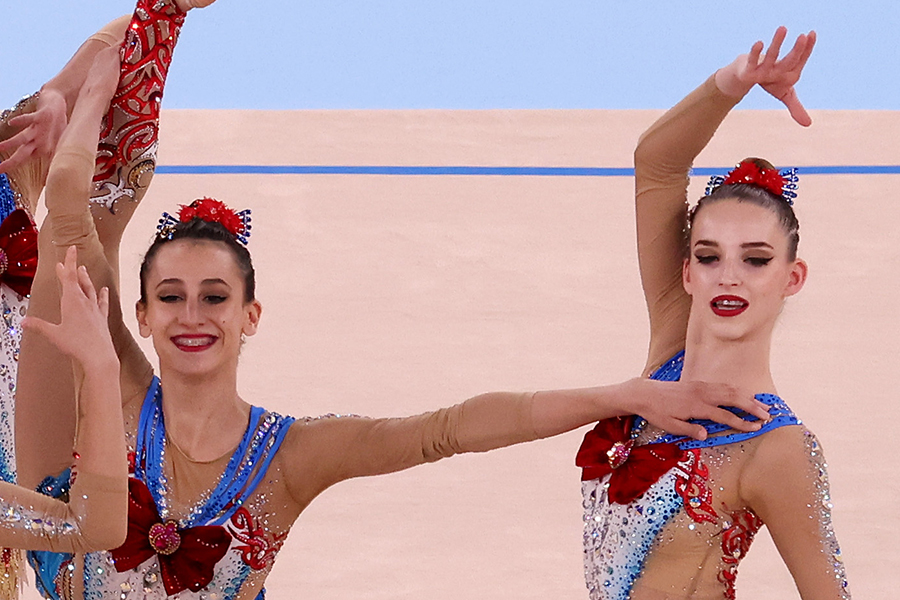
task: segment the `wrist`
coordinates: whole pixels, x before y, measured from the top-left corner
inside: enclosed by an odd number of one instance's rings
[[[120,362],[114,350],[107,351],[93,354],[87,359],[75,359],[81,370],[86,378],[94,378],[113,377],[118,380],[120,368]]]
[[[714,78],[717,89],[726,96],[733,98],[742,98],[751,90],[754,84],[742,81],[737,75],[733,66],[729,65],[716,71]]]
[[[640,378],[634,378],[608,387],[611,393],[610,398],[610,406],[614,411],[616,416],[624,416],[636,414],[639,408],[639,395],[634,393],[635,386]]]

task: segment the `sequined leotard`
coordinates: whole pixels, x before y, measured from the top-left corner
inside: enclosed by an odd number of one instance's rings
[[[823,570],[835,581],[842,596],[849,597],[840,551],[831,524],[831,505],[824,456],[817,440],[778,396],[762,394],[756,398],[769,406],[770,421],[755,433],[738,433],[712,422],[703,422],[710,435],[705,442],[645,431],[629,419],[615,419],[602,422],[586,437],[577,459],[585,474],[583,484],[585,577],[591,600],[701,598],[733,600],[738,566],[763,522],[738,491],[746,477],[766,476],[775,484],[779,474],[768,472],[772,453],[785,463],[783,475],[801,479],[785,486],[785,494],[799,493],[793,508],[803,509],[789,518],[814,524],[812,539],[822,564],[809,567]],[[653,379],[673,381],[680,377],[684,353],[680,353],[651,375]],[[810,528],[800,528],[798,533],[808,535]]]
[[[166,440],[156,380],[143,398],[125,405],[127,442],[135,458],[134,477],[147,485],[132,483],[128,541],[118,550],[84,555],[84,598],[166,598],[166,578],[174,574],[184,585],[196,573],[182,564],[193,557],[190,551],[179,555],[178,544],[186,545],[193,535],[188,528],[200,525],[220,525],[228,535],[203,539],[211,552],[207,561],[212,580],[195,590],[175,584],[173,597],[184,599],[253,599],[261,596],[263,583],[292,524],[311,501],[329,486],[346,479],[397,471],[459,453],[482,451],[535,439],[531,394],[494,394],[476,397],[453,407],[407,418],[379,419],[334,415],[296,420],[255,408],[251,411],[247,432],[235,452],[208,463],[194,462]],[[80,571],[81,556],[36,554],[42,565],[40,575],[54,597],[80,585],[72,578]],[[171,545],[152,550],[149,526],[170,520],[179,540],[170,554]]]
[[[583,464],[585,576],[591,599],[673,600],[686,598],[716,600],[734,597],[736,571],[756,531],[765,523],[804,598],[849,598],[843,566],[830,524],[831,507],[824,461],[818,442],[777,396],[757,396],[769,406],[773,418],[762,435],[750,436],[712,430],[706,443],[668,438],[648,428],[635,427],[631,421],[605,422],[587,437],[578,460]],[[741,100],[723,95],[712,77],[654,123],[640,138],[635,154],[637,237],[641,277],[650,317],[651,339],[646,374],[663,379],[679,378],[691,303],[681,283],[689,174],[694,159],[707,144],[726,115]]]

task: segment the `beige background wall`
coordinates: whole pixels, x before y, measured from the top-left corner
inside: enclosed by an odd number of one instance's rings
[[[158,175],[128,234],[122,254],[124,298],[137,298],[137,262],[151,237],[160,212],[206,194],[254,211],[253,252],[264,310],[261,332],[247,344],[242,361],[241,390],[247,400],[296,416],[346,411],[377,416],[417,413],[493,389],[522,390],[612,383],[640,373],[649,336],[634,250],[631,177],[374,176],[348,175]],[[579,471],[572,465],[582,431],[550,440],[481,455],[464,456],[392,476],[341,483],[316,500],[296,525],[269,580],[269,598],[586,599],[582,577]],[[775,376],[780,392],[823,441],[829,459],[838,533],[856,597],[894,599],[900,579],[898,480],[892,467],[900,427],[896,419],[898,338],[900,175],[809,175],[800,180],[801,253],[812,266],[807,288],[787,304],[774,343]],[[257,112],[170,111],[164,114],[161,165],[436,165],[629,167],[636,137],[660,113],[652,111],[361,111]],[[814,127],[804,131],[780,112],[740,111],[732,115],[696,166],[726,166],[747,155],[763,155],[779,165],[898,165],[899,112],[817,112]],[[738,577],[739,598],[796,598],[791,579],[767,536],[761,535]],[[702,193],[705,177],[692,184],[692,196]]]

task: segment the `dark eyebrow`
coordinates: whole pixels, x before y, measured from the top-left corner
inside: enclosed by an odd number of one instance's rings
[[[202,281],[202,285],[212,285],[221,284],[227,287],[231,287],[225,280],[218,278],[209,278]],[[161,281],[157,284],[157,288],[163,285],[172,284],[181,284],[185,283],[180,279],[176,278],[169,278]]]
[[[158,283],[156,287],[159,287],[163,285],[172,284],[181,284],[184,282],[183,281],[177,278],[170,278],[162,280]]]
[[[759,242],[749,242],[741,244],[741,248],[746,249],[761,248],[765,248],[774,250],[773,246],[766,242],[761,241]],[[717,242],[709,240],[699,240],[694,243],[694,246],[705,246],[718,248],[720,246]]]
[[[221,284],[227,287],[231,287],[225,280],[218,278],[211,278],[202,280],[202,285],[212,285]]]

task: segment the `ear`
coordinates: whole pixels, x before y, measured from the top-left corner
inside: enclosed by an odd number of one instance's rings
[[[257,332],[262,310],[262,304],[257,300],[253,300],[252,302],[245,304],[244,308],[245,312],[245,321],[242,330],[242,334],[246,336],[252,336]]]
[[[151,330],[146,320],[146,305],[140,301],[135,302],[135,312],[140,336],[144,338],[149,338],[151,334]]]
[[[688,295],[692,295],[691,275],[690,264],[690,258],[683,259],[682,274],[682,279],[683,287],[685,291]]]
[[[803,287],[808,275],[808,264],[803,260],[799,258],[795,260],[789,275],[788,283],[784,293],[785,297],[791,296],[799,292]]]

